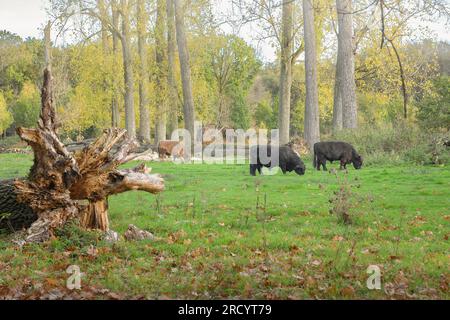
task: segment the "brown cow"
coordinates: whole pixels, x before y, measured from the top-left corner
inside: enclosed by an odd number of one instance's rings
[[[182,146],[178,148],[177,149],[174,154],[174,148],[180,144],[180,142],[178,141],[160,141],[158,145],[158,150],[159,158],[161,159],[165,159],[167,155],[168,156],[173,156],[175,160],[175,158],[180,158],[184,157],[184,147]]]

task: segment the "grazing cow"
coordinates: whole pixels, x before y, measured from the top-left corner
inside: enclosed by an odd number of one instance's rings
[[[172,156],[175,158],[180,158],[184,157],[184,147],[180,146],[181,147],[176,148],[175,153],[174,151],[175,147],[179,145],[181,143],[178,141],[160,141],[158,145],[158,151],[159,157],[160,159],[164,159],[168,156]]]
[[[297,153],[292,150],[289,146],[271,147],[271,145],[267,145],[267,157],[270,159],[273,152],[279,152],[279,163],[278,165],[281,169],[283,173],[295,171],[299,175],[304,175],[306,170],[305,166],[303,162]],[[260,157],[260,152],[261,146],[254,146],[251,150],[250,174],[255,177],[257,170],[261,175],[262,171],[262,166],[266,167],[271,168],[276,165],[271,162],[264,164],[262,163]]]
[[[323,170],[326,171],[326,162],[340,161],[340,166],[341,170],[346,168],[347,164],[353,163],[354,169],[361,169],[363,162],[362,158],[350,144],[343,142],[319,142],[314,145],[314,167],[320,171],[320,167],[323,166]]]

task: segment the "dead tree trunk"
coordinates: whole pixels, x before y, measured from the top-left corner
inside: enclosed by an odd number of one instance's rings
[[[26,241],[31,242],[45,241],[51,237],[55,229],[62,226],[71,219],[78,219],[83,227],[100,229],[106,231],[109,227],[107,211],[107,202],[108,196],[132,190],[140,190],[152,193],[164,191],[164,180],[158,175],[150,175],[150,170],[143,165],[134,169],[118,170],[119,166],[137,157],[132,151],[136,144],[134,139],[128,137],[125,130],[117,129],[108,129],[97,141],[74,154],[70,153],[60,141],[56,132],[58,126],[55,115],[52,98],[51,73],[47,68],[44,74],[44,83],[42,91],[42,107],[37,129],[17,128],[20,137],[32,147],[34,154],[34,163],[27,178],[11,180],[0,181],[0,227],[15,231],[27,228]]]

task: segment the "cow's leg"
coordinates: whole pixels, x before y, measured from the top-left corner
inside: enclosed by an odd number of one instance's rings
[[[350,163],[352,162],[348,160],[344,158],[345,159],[341,159],[340,162],[340,170],[347,170],[347,167],[346,167],[348,163]]]
[[[316,164],[316,168],[319,172],[321,169],[321,164],[322,166],[321,161],[321,160],[318,156]]]
[[[257,169],[260,175],[262,175],[262,167],[264,166],[260,165],[257,165]]]
[[[281,165],[280,167],[284,175],[285,173],[286,175],[287,170],[286,165]]]
[[[322,166],[323,158],[320,156],[318,156],[317,159],[317,170],[320,171]]]
[[[319,160],[322,166],[324,171],[327,171],[326,163],[326,159],[322,157],[323,158],[319,158],[321,159]]]
[[[258,169],[258,165],[254,164],[251,164],[250,167],[250,173],[252,176],[256,176],[256,170]]]

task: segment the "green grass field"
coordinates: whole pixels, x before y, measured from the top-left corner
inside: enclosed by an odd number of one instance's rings
[[[159,240],[130,243],[123,241],[113,245],[98,240],[97,234],[82,232],[73,227],[65,230],[59,238],[42,245],[28,245],[22,248],[14,246],[7,235],[0,236],[0,295],[22,294],[25,298],[35,298],[50,290],[65,290],[67,266],[78,265],[83,273],[82,281],[83,291],[76,294],[78,298],[168,298],[213,299],[235,298],[250,299],[368,299],[413,298],[449,299],[450,267],[450,167],[390,166],[371,166],[359,171],[349,169],[348,178],[358,203],[351,213],[353,221],[351,225],[342,224],[336,216],[329,213],[332,204],[328,201],[339,187],[335,174],[313,171],[308,160],[308,172],[303,178],[294,174],[251,177],[245,165],[177,165],[169,163],[149,163],[153,171],[165,175],[166,191],[157,197],[144,193],[128,193],[109,198],[111,229],[123,233],[130,223],[152,232]],[[31,156],[0,154],[0,179],[24,176],[31,165]],[[369,290],[366,285],[367,267],[375,264],[381,268],[382,290]],[[345,179],[343,172],[338,172],[339,179]],[[257,209],[257,198],[262,208]]]

